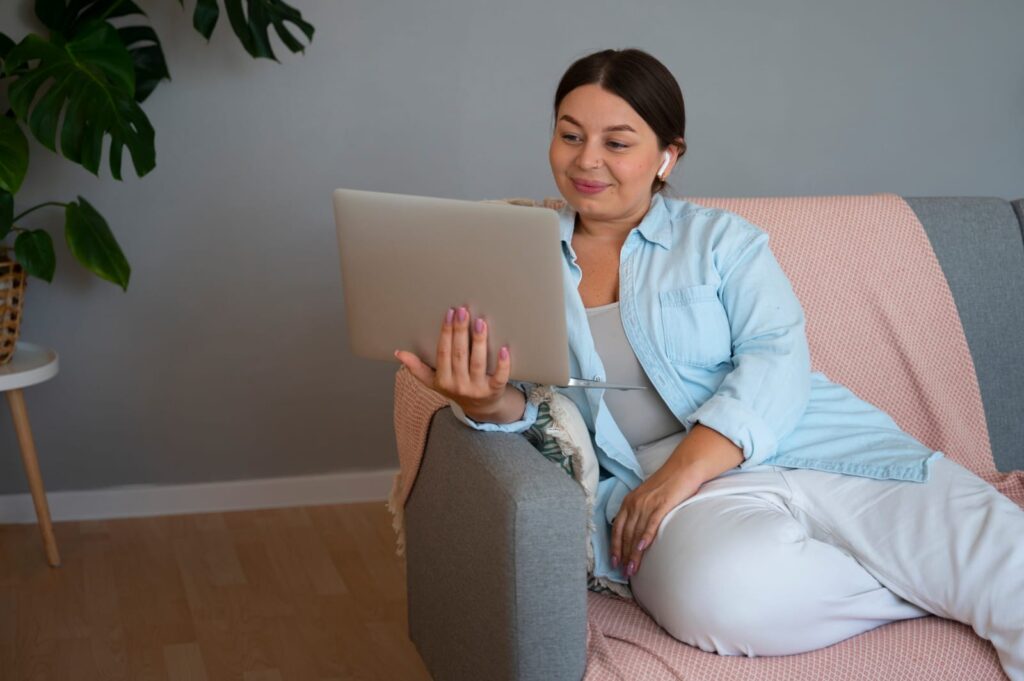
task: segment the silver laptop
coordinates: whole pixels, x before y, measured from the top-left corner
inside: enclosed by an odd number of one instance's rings
[[[547,385],[613,389],[646,389],[642,386],[615,384],[570,377],[563,285],[563,262],[557,213],[551,209],[342,189],[332,192],[351,352],[361,357],[394,361],[394,349],[412,351],[434,369],[437,343],[444,315],[449,307],[467,306],[472,320],[481,315],[488,322],[488,374],[496,368],[498,348],[507,343],[512,353],[512,378]]]

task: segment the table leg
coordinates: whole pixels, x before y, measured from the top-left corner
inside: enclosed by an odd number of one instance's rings
[[[30,427],[27,410],[21,388],[6,392],[16,431],[35,509],[48,561],[51,566],[56,567],[60,565],[60,558],[52,526],[43,483],[39,468],[35,446]]]

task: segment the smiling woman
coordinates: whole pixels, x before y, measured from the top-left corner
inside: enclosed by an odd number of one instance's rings
[[[638,223],[649,207],[651,194],[662,190],[678,159],[685,154],[685,108],[682,93],[676,80],[664,65],[640,50],[600,51],[575,62],[564,75],[557,88],[554,100],[555,130],[548,153],[552,171],[560,193],[581,202],[580,210],[599,220],[601,216]],[[601,225],[593,225],[595,233],[601,231]]]
[[[553,177],[567,204],[558,215],[565,270],[564,300],[572,375],[618,383],[647,382],[648,390],[558,388],[576,405],[592,438],[600,471],[593,509],[594,578],[628,585],[637,603],[670,634],[689,645],[726,655],[787,655],[821,648],[893,621],[936,614],[963,622],[992,642],[1009,677],[1024,681],[1024,614],[1018,596],[1024,589],[1024,512],[991,485],[899,428],[892,416],[811,368],[803,307],[771,249],[767,232],[734,213],[663,195],[664,181],[686,149],[682,93],[672,74],[652,56],[638,50],[608,50],[583,57],[569,68],[558,86],[549,158]],[[513,365],[507,356],[491,376],[484,373],[485,325],[471,330],[469,313],[449,314],[439,342],[438,366],[467,380],[443,381],[456,418],[476,430],[524,433],[536,423],[539,413],[529,384],[509,385]],[[439,385],[413,361],[409,370],[430,388]]]

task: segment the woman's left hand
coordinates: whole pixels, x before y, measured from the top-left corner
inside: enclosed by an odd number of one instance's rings
[[[661,522],[672,509],[696,493],[702,484],[701,480],[693,475],[684,467],[673,465],[671,458],[638,487],[625,496],[613,523],[611,552],[613,569],[619,566],[620,558],[625,557],[627,579],[640,569],[643,552],[652,545]]]
[[[670,511],[697,492],[703,484],[724,472],[741,464],[744,459],[743,451],[728,438],[698,421],[676,447],[671,456],[649,477],[639,486],[624,497],[613,523],[612,534],[612,566],[617,569],[620,558],[625,558],[626,576],[631,577],[639,570],[643,553],[654,541],[661,522]]]

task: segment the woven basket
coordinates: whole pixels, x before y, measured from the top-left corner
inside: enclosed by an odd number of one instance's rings
[[[22,266],[11,258],[7,248],[0,247],[0,365],[8,363],[14,354],[20,330],[21,314],[26,282],[26,274]]]

